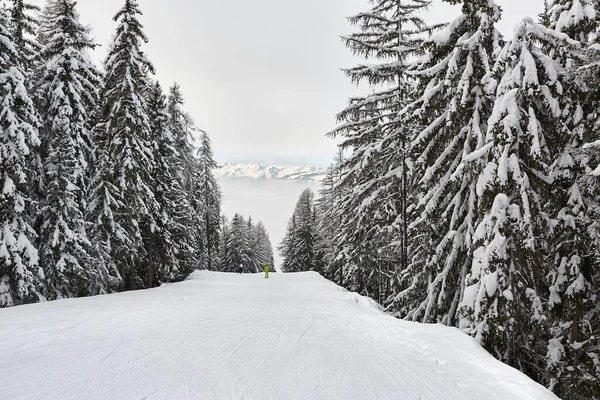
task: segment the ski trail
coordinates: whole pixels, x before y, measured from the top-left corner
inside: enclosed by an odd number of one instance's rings
[[[247,275],[198,272],[188,281],[149,290],[36,304],[0,310],[0,398],[13,400],[126,399],[203,399],[274,400],[291,399],[358,400],[369,399],[474,400],[479,399],[556,400],[555,396],[517,371],[496,361],[468,337],[455,329],[400,321],[384,314],[371,300],[342,289],[314,273],[274,274],[267,281],[261,274]]]

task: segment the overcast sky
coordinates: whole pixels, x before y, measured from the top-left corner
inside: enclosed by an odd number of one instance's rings
[[[357,92],[339,69],[353,65],[354,60],[338,37],[353,30],[345,18],[369,8],[367,0],[139,0],[143,14],[142,20],[150,43],[144,48],[157,70],[158,78],[165,87],[176,81],[180,83],[187,101],[186,108],[201,127],[210,133],[218,161],[262,161],[327,164],[335,152],[334,142],[323,135],[335,126],[335,114],[344,108],[348,97]],[[94,56],[99,60],[103,59],[106,47],[115,28],[112,18],[124,0],[78,0],[82,21],[92,27],[97,42],[103,45]],[[535,16],[543,9],[543,0],[497,0],[504,10],[504,16],[499,28],[506,36],[511,36],[512,28],[522,17]],[[459,9],[436,0],[427,19],[432,22],[448,21],[458,14]],[[32,0],[41,6],[45,0]]]

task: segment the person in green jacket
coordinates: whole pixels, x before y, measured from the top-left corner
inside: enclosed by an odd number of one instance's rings
[[[268,274],[269,274],[270,269],[269,265],[265,265],[263,269],[263,270],[265,274],[265,278],[269,278]]]

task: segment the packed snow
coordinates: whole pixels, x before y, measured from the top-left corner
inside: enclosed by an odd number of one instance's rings
[[[557,399],[553,394],[518,371],[499,362],[477,345],[473,339],[454,328],[401,321],[381,312],[376,304],[367,298],[345,291],[314,273],[274,274],[267,280],[260,274],[245,275],[197,272],[187,281],[149,290],[28,305],[0,310],[0,355],[0,397],[7,399],[307,399],[524,399]]]

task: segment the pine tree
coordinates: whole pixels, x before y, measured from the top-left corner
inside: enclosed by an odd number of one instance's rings
[[[236,213],[231,222],[226,246],[227,250],[222,269],[223,272],[237,272],[239,267],[242,266],[243,272],[248,273],[256,272],[252,267],[250,257],[249,259],[250,249],[250,239],[248,236],[248,232],[247,223],[244,217]]]
[[[485,92],[482,81],[491,71],[502,38],[494,26],[500,17],[500,10],[494,1],[464,0],[462,4],[462,13],[444,29],[427,42],[425,55],[417,60],[410,74],[418,80],[417,90],[420,97],[402,111],[405,124],[418,129],[409,147],[414,164],[415,196],[419,201],[414,205],[414,219],[411,225],[410,261],[408,267],[399,273],[399,291],[388,309],[409,320],[455,325],[465,276],[470,265],[478,208],[476,185],[481,162],[471,160],[485,147],[486,122],[492,111],[495,97]]]
[[[325,177],[321,184],[321,189],[319,193],[319,197],[316,201],[317,227],[319,238],[317,245],[318,250],[322,253],[324,268],[321,272],[323,276],[339,285],[343,285],[343,269],[344,263],[336,259],[340,242],[335,239],[336,235],[340,232],[343,217],[340,205],[345,193],[350,190],[342,184],[342,179],[344,175],[344,171],[343,167],[344,163],[343,151],[339,150],[335,160],[328,169]]]
[[[349,106],[337,116],[340,126],[329,135],[344,137],[340,147],[345,150],[351,149],[352,153],[344,162],[345,176],[341,178],[345,186],[354,188],[339,201],[339,214],[342,218],[335,241],[338,243],[335,258],[338,264],[346,265],[345,274],[339,281],[350,289],[376,295],[367,288],[371,279],[379,280],[380,276],[373,277],[373,264],[377,258],[376,247],[384,243],[392,242],[390,231],[395,231],[397,264],[401,270],[408,262],[408,223],[407,212],[409,205],[409,161],[407,157],[407,145],[414,130],[404,124],[397,116],[404,107],[412,96],[413,80],[405,74],[412,58],[421,52],[422,36],[437,27],[428,27],[419,14],[431,4],[429,0],[373,0],[371,9],[350,18],[350,22],[361,30],[344,38],[347,47],[355,54],[378,63],[359,66],[344,71],[354,83],[367,82],[375,91],[368,96],[351,99]]]
[[[217,204],[220,210],[220,194],[206,194],[205,189],[210,191],[212,173],[208,174],[213,165],[212,152],[208,136],[201,142],[201,148],[197,150],[198,155],[205,158],[198,159],[195,155],[195,151],[192,142],[197,131],[194,121],[182,108],[185,102],[179,85],[175,83],[169,90],[167,109],[169,116],[169,130],[173,136],[174,146],[178,154],[177,167],[177,178],[180,182],[181,186],[188,195],[188,201],[192,210],[192,214],[187,222],[192,232],[189,242],[189,247],[193,248],[193,255],[189,257],[195,260],[195,268],[214,268],[208,255],[206,225],[206,217],[209,213],[206,202],[211,202],[211,216]],[[218,203],[213,203],[218,198]],[[213,246],[210,251],[215,251]]]
[[[228,270],[227,261],[227,255],[229,250],[228,245],[228,240],[230,233],[229,221],[225,215],[222,215],[220,219],[220,231],[221,231],[219,244],[219,248],[218,263],[217,265],[218,271],[224,272]]]
[[[584,161],[585,174],[579,178],[580,186],[591,224],[588,229],[589,239],[592,244],[588,249],[592,260],[585,270],[585,276],[595,300],[592,304],[587,302],[588,309],[579,319],[581,325],[586,324],[585,330],[580,330],[577,334],[580,342],[576,342],[566,348],[577,347],[582,341],[585,345],[562,359],[579,366],[573,371],[568,370],[569,365],[562,365],[568,372],[564,375],[567,388],[580,388],[581,396],[592,395],[588,398],[600,397],[599,381],[600,373],[600,338],[600,287],[600,246],[600,84],[600,39],[598,35],[593,35],[590,39],[585,55],[584,63],[577,72],[576,85],[583,92],[582,103],[584,119],[583,123]],[[596,16],[600,19],[600,3],[596,2]],[[576,374],[581,370],[586,370],[580,379]],[[562,367],[557,371],[565,371]],[[590,389],[586,394],[585,389]],[[589,340],[584,339],[589,336]]]
[[[553,0],[551,6],[548,7],[548,15],[549,27],[559,32],[567,34],[570,38],[584,44],[588,43],[591,34],[595,33],[598,27],[596,11],[594,7],[594,0]]]
[[[194,237],[190,223],[193,218],[193,214],[187,192],[183,189],[179,174],[179,155],[175,148],[174,138],[168,128],[169,117],[167,111],[166,99],[158,82],[153,85],[148,102],[148,113],[150,124],[151,136],[154,142],[154,151],[156,166],[153,176],[155,183],[155,190],[157,206],[155,218],[156,226],[147,239],[150,258],[147,274],[148,287],[164,282],[171,282],[185,279],[194,269],[195,265],[194,256]]]
[[[489,88],[497,91],[498,98],[489,124],[484,155],[489,150],[486,166],[479,177],[477,191],[480,201],[481,217],[474,238],[475,249],[471,271],[467,278],[463,305],[472,334],[479,338],[490,351],[503,361],[522,370],[539,381],[543,381],[545,374],[545,363],[540,355],[545,353],[540,341],[547,338],[546,316],[543,300],[547,295],[546,277],[550,270],[545,262],[552,226],[546,201],[550,192],[549,178],[553,154],[560,152],[559,139],[570,135],[569,128],[563,121],[564,112],[569,106],[562,96],[564,72],[558,62],[544,54],[543,48],[554,47],[559,40],[563,49],[576,44],[565,36],[527,19],[515,28],[515,36],[500,53]]]
[[[201,196],[203,206],[200,212],[200,218],[203,226],[202,233],[203,231],[207,260],[207,269],[212,270],[216,269],[216,261],[219,250],[219,243],[220,227],[219,223],[221,211],[221,191],[213,173],[217,165],[214,159],[210,138],[206,132],[202,132],[200,146],[197,157],[197,174],[194,180],[195,189],[194,194]]]
[[[92,246],[88,237],[84,215],[86,207],[88,165],[93,159],[89,136],[90,116],[97,106],[100,75],[89,59],[86,51],[95,47],[88,34],[88,29],[81,24],[75,8],[76,3],[71,0],[56,0],[51,15],[47,16],[47,42],[41,52],[41,57],[48,62],[40,69],[39,93],[42,115],[44,136],[47,140],[47,155],[44,159],[46,197],[43,201],[40,241],[41,262],[46,274],[47,298],[77,297],[101,293],[107,291],[110,278],[107,269],[93,260]]]
[[[253,240],[252,249],[254,249],[254,263],[257,267],[258,272],[262,271],[265,265],[269,265],[271,272],[276,272],[275,269],[273,250],[269,235],[263,223],[259,221],[253,228],[252,236]]]
[[[18,62],[30,79],[34,62],[39,53],[40,45],[32,38],[35,37],[38,31],[39,22],[35,16],[36,13],[40,12],[40,8],[23,0],[12,0],[11,17],[11,29],[14,43],[16,47],[20,49]]]
[[[589,72],[589,54],[594,51],[562,45],[558,49],[554,46],[545,46],[557,59],[564,71],[561,83],[566,104],[560,119],[568,126],[569,132],[552,140],[560,144],[553,167],[553,190],[549,203],[555,224],[551,245],[553,251],[548,260],[554,267],[548,275],[550,295],[548,300],[550,332],[551,336],[547,356],[550,379],[549,387],[558,395],[564,398],[582,399],[600,396],[600,352],[596,351],[600,341],[593,329],[594,314],[597,310],[593,276],[594,256],[588,249],[596,247],[593,239],[594,213],[599,192],[594,190],[594,179],[586,174],[590,169],[590,159],[580,150],[589,135],[589,126],[585,118],[590,89],[585,83],[579,85],[575,68]],[[600,24],[592,1],[555,0],[551,9],[550,26],[560,33],[564,33],[586,46],[594,36]]]
[[[38,263],[38,253],[34,245],[35,233],[25,212],[27,201],[27,158],[34,152],[39,144],[38,133],[38,122],[32,101],[28,95],[26,78],[19,61],[22,57],[9,30],[10,18],[6,9],[0,7],[0,99],[2,99],[0,114],[0,127],[2,131],[0,142],[0,151],[2,155],[0,162],[0,171],[3,188],[0,198],[0,255],[2,262],[0,266],[0,307],[12,306],[16,304],[34,302],[42,300],[43,272]]]
[[[147,40],[138,17],[141,13],[136,0],[126,0],[124,7],[113,17],[118,26],[105,62],[105,76],[101,110],[95,136],[100,153],[97,161],[101,163],[92,192],[91,210],[98,238],[103,243],[107,243],[112,259],[117,265],[122,282],[121,289],[133,289],[146,286],[145,277],[140,277],[140,271],[148,266],[149,261],[143,238],[157,224],[153,220],[153,210],[158,208],[154,199],[152,174],[156,167],[152,146],[145,94],[150,85],[147,73],[153,73],[153,67],[140,48]]]
[[[296,272],[313,270],[315,257],[315,246],[317,241],[316,230],[316,222],[314,216],[314,194],[311,189],[306,189],[300,196],[291,219],[285,236],[279,248],[283,258],[281,269],[284,272]]]
[[[256,240],[254,223],[251,216],[249,216],[247,222],[246,220],[244,235],[249,245],[244,249],[243,256],[245,266],[248,272],[252,273],[256,273],[263,269],[259,264],[257,257]]]
[[[18,50],[18,64],[25,76],[28,92],[34,102],[36,110],[41,109],[36,94],[37,88],[36,84],[39,79],[36,75],[36,67],[44,62],[40,57],[41,46],[34,38],[39,29],[39,21],[36,17],[36,13],[40,12],[40,8],[23,0],[11,0],[11,32],[13,36],[15,45]],[[41,142],[36,151],[29,154],[27,162],[29,166],[27,179],[28,183],[27,194],[31,200],[28,204],[27,213],[36,218],[32,220],[32,227],[39,233],[39,226],[41,222],[40,211],[46,191],[43,184],[44,169],[42,161],[42,157],[46,155],[44,148],[43,131],[38,134]]]
[[[193,120],[182,108],[185,103],[181,88],[176,82],[169,90],[168,102],[169,128],[174,138],[175,146],[180,158],[180,178],[185,189],[191,192],[193,186],[192,182],[196,169],[196,161],[194,158],[194,150],[191,141],[196,128]]]
[[[551,22],[550,19],[550,7],[548,1],[549,0],[544,0],[544,8],[542,13],[538,14],[538,19],[540,24],[546,27],[550,27]]]

